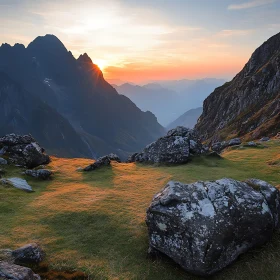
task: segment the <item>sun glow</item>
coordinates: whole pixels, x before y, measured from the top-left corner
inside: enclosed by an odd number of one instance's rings
[[[97,59],[92,62],[97,65],[98,65],[99,69],[102,71],[104,71],[106,68],[107,67],[109,66],[108,61],[101,59]]]

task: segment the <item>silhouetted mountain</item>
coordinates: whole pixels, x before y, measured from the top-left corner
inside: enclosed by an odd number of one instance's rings
[[[189,80],[167,81],[157,81],[142,86],[126,83],[120,86],[114,86],[120,94],[122,94],[130,98],[138,106],[143,110],[148,110],[154,113],[162,125],[167,125],[188,110],[202,106],[205,98],[218,86],[224,83],[225,81],[221,79],[204,79],[200,80]]]
[[[65,119],[51,107],[25,90],[19,85],[8,77],[6,73],[0,72],[0,131],[2,135],[11,133],[26,134],[30,133],[40,142],[44,142],[44,147],[54,154],[58,153],[63,156],[88,156],[88,149],[79,136],[66,119]]]
[[[186,112],[166,127],[167,130],[170,130],[177,127],[178,126],[183,126],[188,128],[192,128],[196,125],[197,121],[201,114],[203,110],[203,108],[202,107],[198,107],[200,108],[192,109]]]
[[[196,127],[202,135],[204,139],[208,139],[213,142],[237,136],[247,136],[244,138],[257,138],[263,135],[275,134],[280,128],[280,33],[268,40],[255,51],[248,62],[240,73],[236,75],[234,79],[220,87],[216,88],[214,92],[204,101],[203,112]]]
[[[13,47],[4,43],[0,48],[0,70],[6,73],[26,90],[47,104],[69,121],[72,126],[86,144],[88,148],[88,156],[98,156],[110,152],[118,152],[119,154],[136,151],[140,149],[163,134],[165,130],[158,123],[155,116],[149,112],[143,112],[126,97],[118,94],[115,89],[104,80],[103,75],[97,65],[93,64],[87,54],[82,55],[76,60],[73,56],[55,36],[51,35],[36,38],[26,49],[23,45],[17,44]],[[44,145],[44,141],[40,141]]]

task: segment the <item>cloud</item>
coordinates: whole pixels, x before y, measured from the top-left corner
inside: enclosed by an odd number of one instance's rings
[[[217,34],[218,37],[225,37],[240,36],[244,36],[252,33],[253,32],[255,31],[250,29],[246,30],[241,30],[235,29],[237,30],[223,30],[218,33]]]
[[[269,4],[275,2],[275,0],[256,0],[252,1],[246,2],[239,4],[233,4],[228,6],[228,10],[236,10],[247,9],[261,6]]]

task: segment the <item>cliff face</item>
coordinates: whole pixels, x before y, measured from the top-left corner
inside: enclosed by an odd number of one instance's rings
[[[196,128],[202,136],[203,139],[212,142],[229,138],[236,136],[244,136],[249,139],[257,138],[263,135],[268,135],[276,133],[280,128],[280,103],[279,99],[280,89],[280,33],[278,33],[263,44],[254,52],[250,59],[241,72],[237,74],[233,80],[216,89],[204,102],[203,107],[203,112],[197,123]]]

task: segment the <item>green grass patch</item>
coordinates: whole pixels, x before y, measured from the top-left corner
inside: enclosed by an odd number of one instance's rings
[[[92,161],[85,159],[63,159],[53,158],[50,166],[55,172],[53,181],[41,181],[22,175],[22,169],[13,167],[7,167],[6,177],[12,177],[17,176],[25,178],[35,191],[34,193],[27,193],[16,189],[0,186],[0,219],[1,223],[0,238],[0,248],[15,248],[21,245],[32,242],[39,242],[47,253],[46,263],[55,271],[82,271],[89,275],[89,279],[122,279],[161,280],[200,279],[185,272],[168,258],[156,259],[150,259],[147,255],[148,242],[147,229],[145,223],[146,210],[155,194],[170,180],[180,181],[186,183],[202,180],[214,180],[226,177],[242,180],[253,177],[265,180],[274,185],[280,185],[280,167],[276,165],[269,165],[268,162],[278,157],[280,148],[280,142],[275,140],[267,143],[268,148],[264,149],[257,148],[231,149],[222,153],[223,159],[204,157],[197,157],[187,164],[175,166],[157,166],[129,163],[115,163],[110,167],[90,172],[76,172],[77,167],[86,167]],[[214,279],[232,280],[237,279],[279,279],[280,271],[280,236],[276,233],[272,241],[262,247],[253,250],[243,255],[232,265],[216,275]]]

